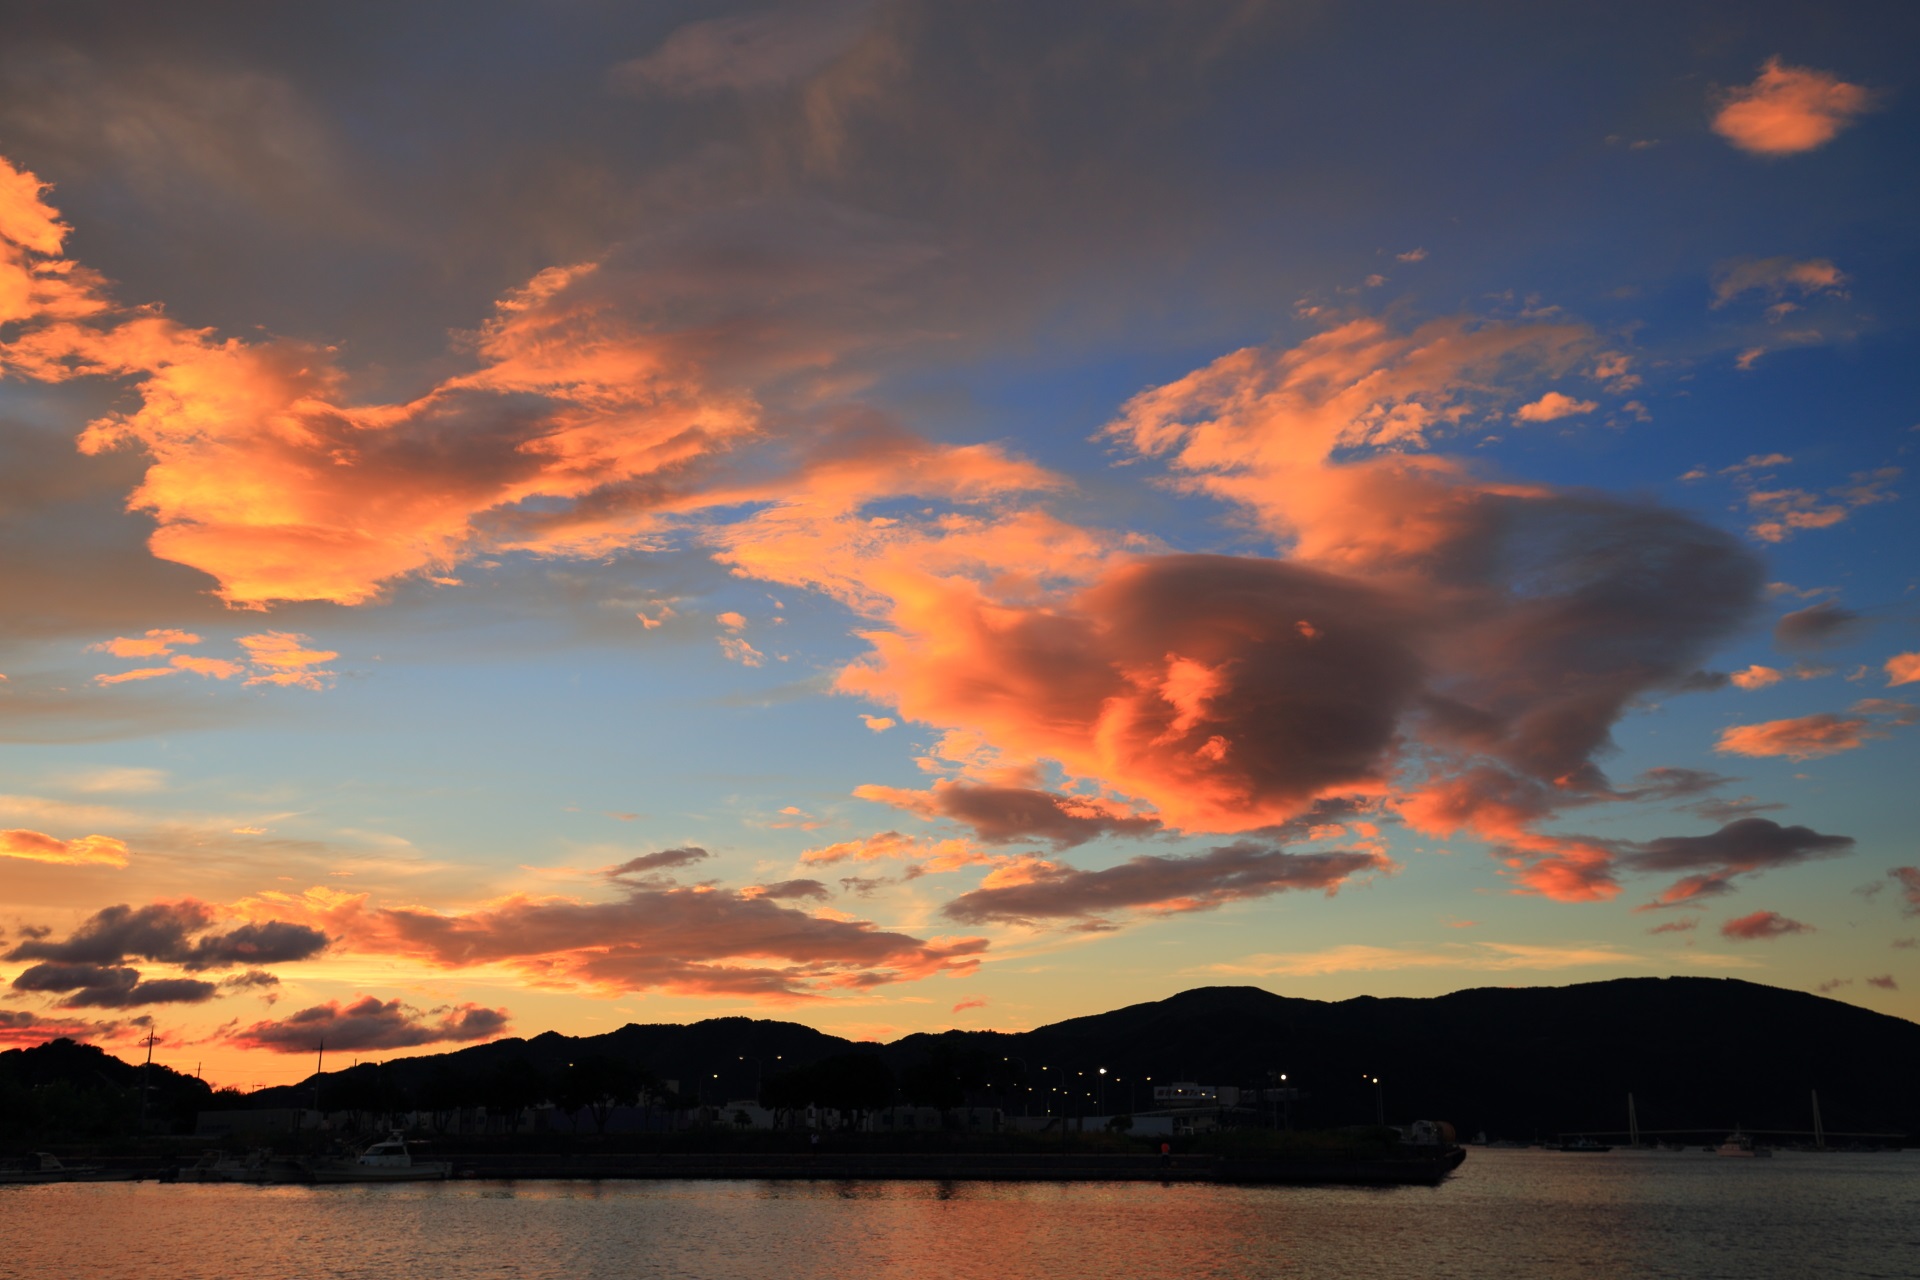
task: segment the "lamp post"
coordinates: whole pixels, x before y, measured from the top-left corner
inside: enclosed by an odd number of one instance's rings
[[[1104,1087],[1109,1070],[1103,1066],[1098,1069],[1098,1087],[1099,1093],[1097,1105],[1101,1116],[1106,1117],[1106,1110],[1104,1100]]]
[[[1373,1085],[1376,1097],[1376,1121],[1378,1125],[1384,1126],[1384,1109],[1382,1087],[1379,1077],[1375,1076],[1368,1077]]]

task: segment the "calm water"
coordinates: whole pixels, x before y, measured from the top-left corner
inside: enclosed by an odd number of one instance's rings
[[[1590,1155],[1475,1150],[1456,1177],[1438,1189],[1243,1188],[1140,1184],[474,1183],[318,1188],[126,1184],[0,1187],[0,1276],[56,1280],[288,1280],[292,1278],[693,1277],[702,1280],[804,1280],[876,1275],[905,1280],[1254,1277],[1684,1277],[1688,1280],[1827,1277],[1920,1277],[1920,1155],[1780,1155],[1771,1160],[1726,1160],[1699,1153]]]

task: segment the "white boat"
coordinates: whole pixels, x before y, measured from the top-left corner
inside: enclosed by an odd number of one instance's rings
[[[451,1163],[443,1161],[423,1161],[413,1159],[401,1131],[395,1130],[390,1138],[374,1144],[350,1161],[346,1160],[315,1162],[309,1170],[315,1183],[365,1183],[434,1180],[445,1180],[451,1172]]]

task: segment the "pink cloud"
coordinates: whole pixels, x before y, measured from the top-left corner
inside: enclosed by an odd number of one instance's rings
[[[1813,927],[1770,911],[1757,911],[1749,915],[1726,921],[1719,930],[1723,937],[1736,940],[1770,940],[1789,935],[1813,932]]]
[[[1827,259],[1797,260],[1785,257],[1746,259],[1727,264],[1717,272],[1713,284],[1713,306],[1719,308],[1746,292],[1759,291],[1775,299],[1791,290],[1802,295],[1839,292],[1849,278]],[[1764,459],[1750,458],[1747,464],[1778,465],[1792,460],[1776,453]]]
[[[1758,77],[1750,84],[1726,92],[1712,121],[1713,130],[1741,150],[1764,156],[1786,156],[1811,150],[1827,143],[1873,105],[1871,95],[1860,86],[1845,82],[1830,73],[1785,65],[1777,56],[1764,63]]]
[[[27,1047],[64,1037],[86,1043],[109,1037],[122,1030],[125,1024],[118,1022],[101,1022],[64,1016],[49,1016],[43,1013],[0,1009],[0,1045]]]
[[[1892,869],[1887,873],[1898,885],[1904,902],[1903,913],[1908,916],[1920,916],[1920,867],[1906,866]]]
[[[1783,676],[1779,670],[1761,665],[1755,664],[1734,673],[1729,677],[1732,684],[1743,690],[1753,690],[1766,687],[1782,680]]]
[[[263,894],[250,905],[258,911],[302,920],[337,937],[348,952],[405,959],[448,971],[495,963],[519,972],[529,983],[556,988],[722,995],[784,1002],[975,969],[988,942],[978,937],[920,939],[857,920],[785,906],[773,895],[730,891],[707,885],[683,888],[654,873],[659,864],[648,864],[641,875],[616,881],[620,895],[610,900],[515,895],[464,913],[439,913],[419,907],[375,907],[367,897],[316,890],[304,895]]]

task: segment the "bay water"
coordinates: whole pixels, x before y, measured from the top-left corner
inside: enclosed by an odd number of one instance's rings
[[[662,1277],[732,1280],[823,1280],[870,1276],[917,1280],[1067,1280],[1083,1277],[1537,1278],[1736,1280],[1920,1276],[1920,1154],[1780,1153],[1772,1159],[1727,1159],[1696,1151],[1589,1154],[1475,1149],[1457,1173],[1437,1188],[1248,1187],[1141,1183],[546,1181],[273,1187],[112,1183],[0,1187],[0,1277],[40,1280],[459,1280]]]

